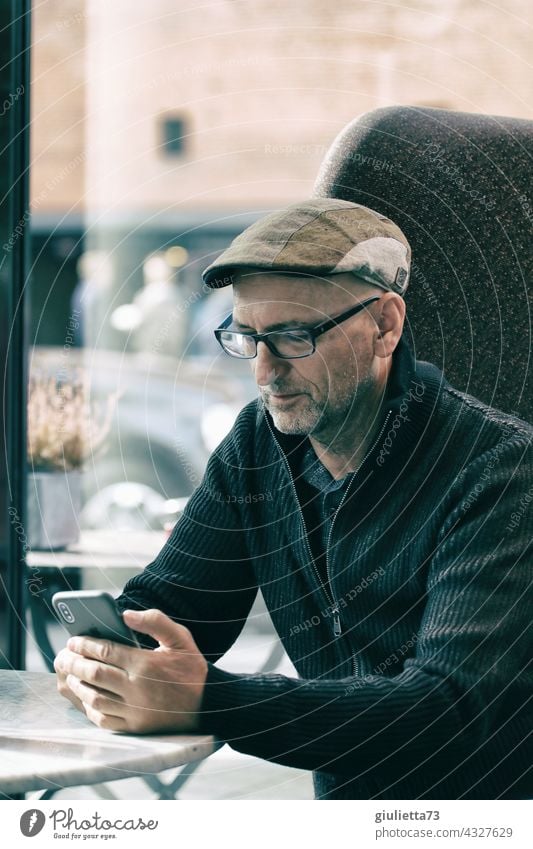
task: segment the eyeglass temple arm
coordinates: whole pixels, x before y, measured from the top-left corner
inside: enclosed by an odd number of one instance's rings
[[[315,338],[330,329],[363,310],[369,304],[381,298],[381,296],[373,296],[356,305],[356,306],[349,310],[340,317],[338,316],[323,323],[313,330],[313,334]]]
[[[233,313],[231,312],[221,324],[219,329],[226,329],[231,323],[233,319]]]
[[[230,313],[219,326],[213,331],[216,337],[218,338],[217,334],[221,330],[226,329],[231,323],[233,319],[233,315],[234,314]]]

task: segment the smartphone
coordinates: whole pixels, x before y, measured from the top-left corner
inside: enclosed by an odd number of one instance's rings
[[[72,636],[90,636],[109,640],[138,648],[141,647],[133,631],[125,624],[112,596],[107,592],[95,590],[56,592],[52,598],[52,605],[59,620],[67,629]]]

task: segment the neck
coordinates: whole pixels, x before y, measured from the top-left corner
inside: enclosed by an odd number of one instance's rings
[[[331,437],[326,433],[309,434],[309,440],[319,460],[337,481],[358,468],[374,441],[381,425],[386,384],[390,366],[390,361],[382,380],[378,380],[366,395],[362,403],[358,404],[340,429],[338,425],[328,428]],[[368,422],[374,423],[369,427]]]

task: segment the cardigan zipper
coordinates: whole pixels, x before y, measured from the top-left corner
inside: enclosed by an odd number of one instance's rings
[[[329,569],[329,549],[333,525],[355,477],[380,440],[392,412],[389,410],[379,434],[357,468],[353,473],[342,499],[332,519],[326,549],[326,566],[327,584],[323,584],[311,550],[306,525],[289,463],[273,431],[267,416],[265,415],[266,422],[286,465],[303,527],[305,540],[310,562],[313,568],[319,586],[330,603],[332,612],[334,637],[338,638],[342,633],[342,628],[340,618],[339,606],[334,594]],[[354,670],[356,669],[356,657],[352,654]]]
[[[382,427],[378,435],[370,448],[366,453],[358,467],[354,471],[341,500],[332,518],[326,546],[326,573],[334,601],[333,615],[334,633],[336,637],[340,636],[342,632],[338,603],[334,597],[331,578],[329,570],[330,563],[329,558],[330,546],[333,528],[335,521],[352,485],[354,479],[368,457],[373,451],[380,440],[389,420],[392,410],[388,410],[387,414]],[[357,662],[355,653],[352,653],[352,663],[355,676],[357,674]]]
[[[335,605],[334,597],[330,594],[328,587],[322,581],[311,550],[307,529],[304,516],[298,496],[291,469],[285,454],[280,445],[273,431],[267,416],[265,414],[265,420],[270,431],[287,468],[296,503],[297,504],[302,526],[304,530],[304,534],[305,542],[310,562],[313,568],[319,586],[323,591],[329,606],[333,608]]]
[[[379,434],[374,441],[372,445],[366,453],[358,467],[353,471],[352,476],[347,486],[343,496],[332,518],[326,546],[326,576],[332,590],[332,584],[329,569],[329,555],[332,533],[334,524],[340,510],[347,496],[355,477],[360,470],[367,458],[375,448],[382,436],[392,411],[389,410]],[[335,606],[333,611],[334,631],[336,636],[340,636],[342,631],[338,604],[335,599]]]

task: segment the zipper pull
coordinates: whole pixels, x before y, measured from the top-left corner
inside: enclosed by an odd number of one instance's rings
[[[333,609],[333,628],[334,636],[337,637],[341,635],[341,625],[340,620],[339,611],[338,607]]]

